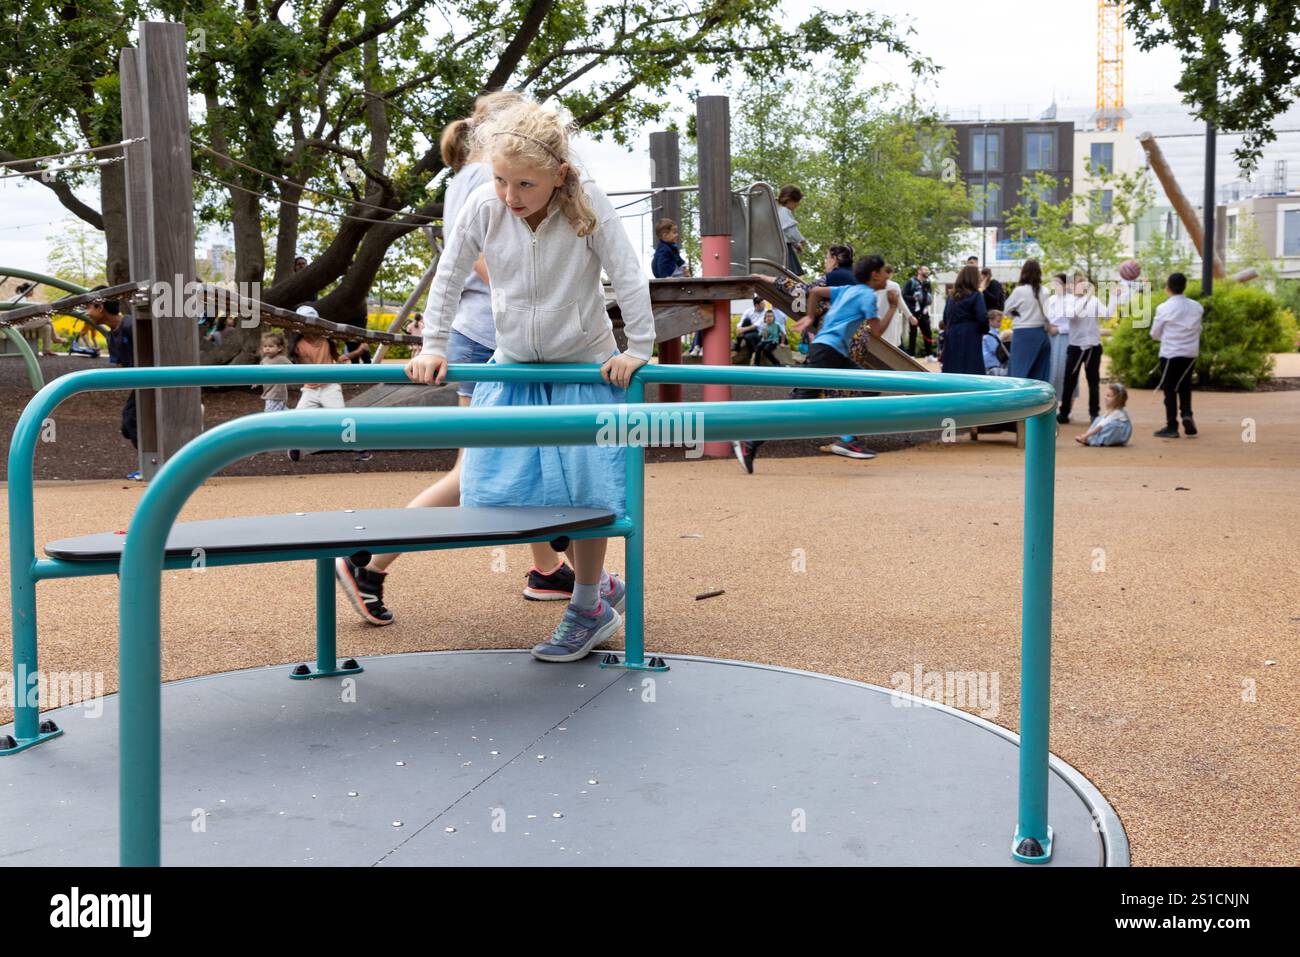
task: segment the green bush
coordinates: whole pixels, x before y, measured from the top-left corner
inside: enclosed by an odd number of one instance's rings
[[[1209,300],[1200,300],[1205,309],[1196,373],[1199,385],[1232,388],[1252,388],[1271,377],[1273,363],[1270,353],[1295,350],[1296,323],[1295,314],[1284,308],[1279,299],[1262,288],[1225,282],[1217,285]],[[1150,338],[1150,324],[1139,317],[1136,329],[1133,318],[1123,317],[1118,322],[1115,333],[1105,348],[1110,359],[1112,374],[1131,387],[1149,387],[1157,381],[1159,344]],[[1200,299],[1200,283],[1188,283],[1187,296]],[[1152,313],[1168,296],[1163,292],[1153,298]]]

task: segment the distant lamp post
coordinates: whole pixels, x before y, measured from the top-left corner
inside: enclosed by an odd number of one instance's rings
[[[980,262],[982,267],[987,267],[987,243],[988,183],[988,123],[986,120],[983,124],[982,143],[982,162],[983,182],[981,196],[981,257]]]

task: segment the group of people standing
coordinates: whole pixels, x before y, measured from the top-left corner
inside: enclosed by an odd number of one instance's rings
[[[1076,440],[1088,445],[1124,445],[1131,439],[1132,423],[1126,410],[1127,392],[1121,383],[1110,384],[1103,399],[1100,383],[1102,351],[1101,321],[1112,314],[1112,308],[1101,300],[1086,275],[1058,273],[1052,277],[1050,294],[1044,286],[1040,262],[1030,258],[1022,265],[1019,280],[1009,295],[1004,295],[999,282],[970,262],[960,270],[944,309],[942,368],[946,373],[1006,375],[1051,382],[1058,397],[1057,423],[1069,424],[1081,377],[1087,385],[1090,428]],[[1174,272],[1167,281],[1168,299],[1157,309],[1150,335],[1160,342],[1161,389],[1165,394],[1167,424],[1155,436],[1177,439],[1180,416],[1184,435],[1198,434],[1191,410],[1191,369],[1198,353],[1202,307],[1185,296],[1186,276]],[[1010,336],[1000,330],[1005,316],[1011,319]]]

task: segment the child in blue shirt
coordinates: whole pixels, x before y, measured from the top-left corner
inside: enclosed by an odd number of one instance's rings
[[[849,357],[850,343],[862,322],[867,321],[872,336],[879,337],[885,330],[885,323],[877,314],[877,291],[884,288],[887,280],[884,259],[877,254],[860,258],[853,266],[856,284],[835,287],[819,286],[808,289],[807,314],[794,328],[801,333],[812,325],[821,301],[829,298],[830,306],[809,349],[806,367],[825,369],[860,369]],[[841,436],[826,448],[834,454],[857,459],[874,459],[875,453],[862,446],[854,436]],[[747,473],[753,473],[753,461],[763,441],[733,441],[733,450]],[[823,389],[794,388],[789,397],[796,399],[821,398]]]
[[[684,260],[680,253],[678,241],[678,227],[671,219],[663,218],[656,225],[656,233],[658,240],[651,266],[652,273],[655,278],[665,278],[688,275]]]

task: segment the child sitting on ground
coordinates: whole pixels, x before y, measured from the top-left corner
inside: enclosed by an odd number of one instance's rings
[[[1093,446],[1119,446],[1127,444],[1132,435],[1132,424],[1126,409],[1127,393],[1126,387],[1117,382],[1109,385],[1105,398],[1105,412],[1093,420],[1090,428],[1075,439],[1079,444]]]
[[[292,364],[286,354],[286,344],[284,336],[278,333],[264,333],[261,338],[261,365],[288,365]],[[288,389],[287,383],[261,385],[265,412],[285,411],[287,407]]]

